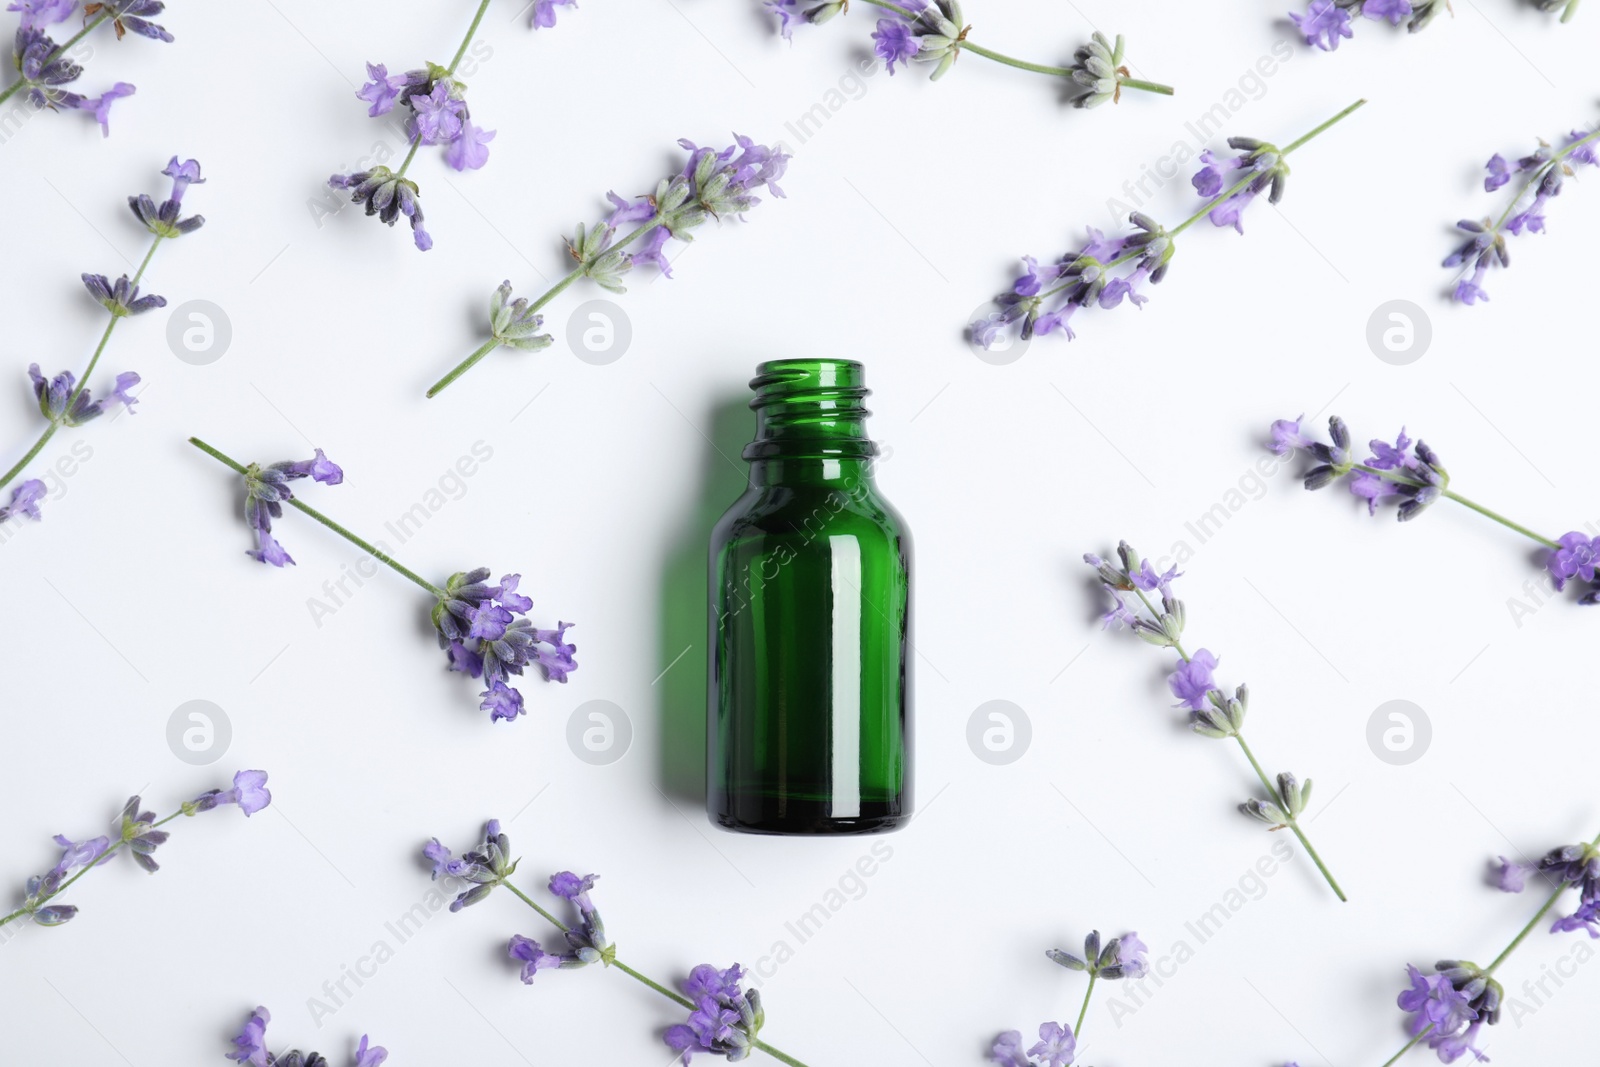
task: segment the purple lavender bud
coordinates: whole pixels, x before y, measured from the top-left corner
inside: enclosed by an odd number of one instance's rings
[[[37,26],[54,24],[64,21],[72,15],[77,6],[77,0],[14,0],[7,6],[6,11],[21,12],[21,29],[31,29]]]
[[[898,17],[879,19],[872,35],[875,54],[886,63],[888,72],[893,75],[896,63],[905,64],[920,51],[921,42],[908,23]]]
[[[1365,0],[1360,12],[1369,19],[1389,21],[1392,26],[1397,26],[1412,16],[1413,10],[1410,0]]]
[[[355,1054],[355,1067],[380,1067],[387,1060],[388,1052],[384,1047],[369,1045],[369,1036],[363,1033]]]

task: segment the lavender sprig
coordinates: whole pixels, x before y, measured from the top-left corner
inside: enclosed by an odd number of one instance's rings
[[[1217,227],[1231,227],[1242,234],[1242,214],[1263,191],[1274,204],[1282,198],[1290,172],[1286,157],[1363,106],[1361,99],[1284,148],[1251,138],[1233,137],[1227,143],[1240,154],[1231,160],[1221,160],[1208,150],[1201,153],[1202,168],[1191,180],[1197,192],[1207,200],[1202,208],[1170,230],[1139,211],[1129,214],[1135,232],[1112,239],[1090,226],[1086,243],[1052,264],[1041,265],[1031,256],[1022,257],[1026,268],[1008,291],[995,299],[1001,310],[969,325],[973,341],[985,348],[993,348],[1013,325],[1024,339],[1057,331],[1075,340],[1070,320],[1078,311],[1095,305],[1108,311],[1126,302],[1140,307],[1149,299],[1140,292],[1141,285],[1161,283],[1176,252],[1176,238],[1204,218]]]
[[[1305,15],[1291,13],[1289,17],[1304,38],[1305,42],[1327,52],[1337,50],[1340,40],[1353,37],[1352,16],[1362,16],[1373,21],[1387,21],[1392,27],[1406,23],[1408,32],[1415,33],[1427,27],[1440,11],[1449,9],[1449,0],[1311,0]]]
[[[659,181],[653,193],[630,200],[608,192],[613,209],[606,219],[589,227],[581,223],[565,247],[577,266],[535,300],[512,299],[509,280],[496,289],[490,300],[490,339],[433,385],[425,394],[431,399],[501,345],[532,351],[548,346],[552,339],[539,331],[544,321],[538,312],[580,278],[587,277],[612,293],[625,293],[624,278],[637,264],[651,263],[669,278],[673,276],[664,249],[669,238],[692,242],[693,231],[712,218],[740,217],[762,201],[755,193],[764,188],[779,199],[786,196],[777,183],[785,174],[790,155],[735,133],[735,143],[720,151],[680,139],[679,144],[690,154],[682,170]],[[623,224],[638,224],[622,237],[616,235]],[[624,250],[643,239],[637,252]]]
[[[1391,1067],[1409,1051],[1425,1041],[1444,1063],[1453,1063],[1469,1051],[1479,1062],[1488,1059],[1475,1047],[1482,1028],[1499,1023],[1505,990],[1494,974],[1541,923],[1569,889],[1579,890],[1579,905],[1573,914],[1559,919],[1550,929],[1551,934],[1584,931],[1592,938],[1600,938],[1600,835],[1588,842],[1551,849],[1537,864],[1520,864],[1499,856],[1496,884],[1502,892],[1523,893],[1528,875],[1537,873],[1555,886],[1541,907],[1504,950],[1486,968],[1465,960],[1439,960],[1432,974],[1423,974],[1415,965],[1406,965],[1410,986],[1398,996],[1397,1005],[1410,1015],[1406,1027],[1412,1038],[1382,1066]]]
[[[191,444],[244,477],[246,493],[245,516],[257,539],[257,548],[246,553],[252,558],[280,568],[295,562],[271,535],[271,521],[282,516],[284,503],[314,519],[434,597],[430,617],[439,647],[446,652],[448,669],[484,680],[480,710],[489,711],[491,721],[512,721],[525,713],[523,695],[509,683],[531,666],[537,666],[547,681],[564,682],[578,666],[574,658],[576,647],[564,638],[572,623],[559,622],[556,629],[537,629],[525,616],[533,601],[517,591],[521,575],[508,573],[495,585],[487,584],[491,571],[485,568],[453,574],[442,587],[423,578],[374,545],[295,497],[288,482],[307,477],[330,486],[342,483],[344,472],[319,449],[311,460],[262,465],[241,464],[196,437],[189,438]]]
[[[425,252],[433,247],[433,238],[425,228],[418,184],[405,176],[422,145],[443,145],[446,164],[459,172],[480,169],[488,162],[489,146],[497,131],[482,129],[473,122],[466,100],[467,85],[455,75],[481,24],[491,0],[482,0],[449,66],[429,62],[422,68],[391,76],[385,64],[367,62],[368,81],[355,95],[368,104],[368,116],[375,118],[392,113],[398,105],[410,114],[401,124],[410,148],[397,171],[381,164],[362,171],[329,177],[329,187],[351,191],[351,202],[365,205],[365,213],[392,227],[401,216],[409,220],[416,248]],[[574,0],[535,0],[530,23],[535,29],[555,26],[557,6],[574,6]]]
[[[1378,438],[1368,442],[1371,453],[1364,462],[1356,462],[1350,430],[1338,415],[1329,419],[1330,442],[1318,442],[1301,428],[1302,419],[1278,420],[1270,427],[1271,447],[1282,458],[1297,449],[1307,449],[1314,462],[1302,479],[1306,489],[1315,491],[1347,477],[1351,493],[1366,502],[1370,515],[1375,515],[1380,504],[1398,501],[1397,520],[1410,521],[1441,499],[1454,501],[1520,534],[1549,550],[1545,565],[1555,591],[1561,592],[1569,581],[1577,580],[1593,585],[1578,601],[1586,606],[1600,603],[1600,584],[1595,584],[1600,566],[1600,538],[1576,530],[1552,540],[1450,489],[1450,476],[1437,453],[1420,439],[1413,443],[1403,427],[1393,443]]]
[[[996,1037],[988,1057],[990,1061],[1003,1067],[1067,1067],[1073,1060],[1096,983],[1102,979],[1113,981],[1127,979],[1138,980],[1148,972],[1147,947],[1133,931],[1102,943],[1099,931],[1095,929],[1085,938],[1083,956],[1079,956],[1059,949],[1046,950],[1047,958],[1068,969],[1089,974],[1089,980],[1075,1026],[1046,1021],[1038,1028],[1039,1041],[1024,1052],[1022,1034],[1015,1030],[1003,1032]]]
[[[1148,643],[1174,650],[1181,660],[1167,681],[1172,692],[1189,711],[1192,730],[1204,737],[1235,740],[1266,792],[1268,799],[1252,798],[1239,806],[1241,811],[1267,824],[1272,830],[1291,829],[1341,902],[1348,899],[1298,823],[1313,788],[1310,778],[1302,782],[1286,771],[1271,781],[1242,735],[1249,699],[1248,687],[1241,683],[1230,698],[1216,684],[1212,673],[1220,660],[1204,647],[1190,654],[1181,640],[1187,621],[1186,605],[1172,594],[1172,582],[1180,575],[1175,566],[1160,574],[1125,541],[1117,547],[1120,566],[1088,553],[1084,561],[1095,570],[1113,604],[1102,620],[1105,627],[1124,625]],[[1152,593],[1160,594],[1160,609],[1148,597]],[[1138,603],[1134,605],[1125,598],[1131,592]]]
[[[61,87],[78,80],[84,69],[68,56],[77,44],[105,22],[111,22],[119,42],[129,30],[137,35],[169,43],[175,39],[164,27],[150,20],[165,9],[162,0],[111,0],[83,5],[84,26],[60,45],[43,28],[66,20],[78,11],[78,0],[12,0],[5,10],[19,12],[22,19],[13,44],[13,64],[20,78],[0,91],[0,105],[20,91],[35,109],[72,109],[88,111],[100,125],[104,136],[109,136],[109,111],[115,100],[135,94],[136,86],[120,81],[97,97],[89,97]]]
[[[163,296],[139,294],[139,285],[157,249],[163,241],[191,234],[205,223],[203,215],[181,217],[182,201],[189,185],[204,183],[199,162],[191,159],[181,163],[175,155],[162,173],[173,181],[171,193],[159,206],[146,194],[128,197],[130,209],[154,239],[131,279],[126,274],[113,281],[102,275],[83,273],[82,280],[88,293],[105,308],[110,318],[81,377],[64,370],[47,380],[36,363],[28,367],[38,407],[48,425],[27,452],[0,477],[0,489],[9,484],[34,460],[61,427],[76,427],[99,417],[113,404],[120,404],[130,413],[137,399],[128,391],[141,380],[136,372],[119,373],[109,394],[95,401],[88,390],[88,381],[95,370],[119,321],[166,305]],[[37,520],[41,519],[39,505],[45,494],[44,483],[32,478],[16,488],[8,505],[0,508],[0,524],[19,514]]]
[[[237,804],[247,817],[269,806],[272,796],[266,786],[267,772],[246,769],[235,774],[231,790],[213,789],[186,803],[170,815],[158,820],[152,812],[143,810],[140,796],[131,797],[120,814],[115,840],[106,835],[75,841],[58,834],[53,839],[64,851],[58,863],[45,874],[28,879],[23,905],[0,919],[0,926],[25,917],[42,926],[59,926],[75,918],[79,909],[73,905],[52,903],[79,879],[126,847],[140,867],[151,874],[160,869],[152,854],[169,839],[169,833],[161,828],[181,816],[191,816],[228,804]]]
[[[1172,96],[1173,87],[1133,77],[1124,62],[1124,38],[1118,34],[1114,43],[1096,30],[1089,44],[1077,50],[1074,64],[1066,67],[1032,63],[980,46],[968,38],[972,27],[966,23],[957,0],[861,0],[886,12],[872,34],[875,52],[893,76],[896,62],[932,64],[931,79],[936,81],[948,73],[961,53],[968,52],[1016,69],[1072,80],[1083,89],[1072,101],[1078,106],[1092,108],[1109,101],[1120,102],[1121,90],[1125,88]],[[792,42],[794,27],[802,23],[821,24],[848,10],[848,0],[764,0],[763,6],[778,19],[781,37]]]
[[[457,857],[435,837],[422,848],[423,857],[433,865],[432,878],[467,884],[448,907],[452,913],[482,902],[495,888],[504,887],[558,930],[562,945],[553,952],[537,940],[514,934],[507,945],[508,957],[521,963],[521,982],[532,986],[540,970],[577,969],[597,964],[623,973],[691,1012],[687,1022],[669,1028],[663,1038],[687,1065],[697,1051],[740,1061],[757,1049],[792,1067],[807,1066],[758,1037],[766,1018],[758,991],[743,989],[744,970],[738,963],[724,970],[705,963],[692,969],[680,993],[620,961],[590,894],[599,875],[558,872],[547,883],[551,894],[568,903],[579,915],[575,925],[563,921],[509,881],[521,860],[512,859],[509,840],[497,819],[486,822],[482,843]]]
[[[297,1049],[278,1054],[273,1053],[266,1047],[265,1030],[272,1017],[267,1008],[258,1006],[232,1041],[233,1051],[228,1053],[226,1058],[236,1061],[242,1067],[328,1067],[328,1060],[318,1053],[303,1054]],[[353,1067],[380,1067],[389,1058],[385,1047],[370,1044],[369,1035],[363,1034],[354,1053]]]
[[[1497,219],[1460,220],[1456,228],[1468,235],[1466,241],[1442,262],[1444,267],[1463,267],[1462,276],[1452,290],[1453,300],[1470,305],[1490,299],[1481,282],[1491,267],[1509,268],[1506,234],[1546,233],[1546,219],[1544,211],[1549,201],[1561,193],[1565,178],[1574,176],[1573,162],[1589,165],[1600,164],[1595,142],[1600,136],[1600,129],[1590,132],[1572,131],[1567,144],[1558,150],[1541,139],[1536,150],[1512,163],[1497,153],[1486,164],[1485,192],[1496,192],[1518,175],[1524,175],[1513,198]]]

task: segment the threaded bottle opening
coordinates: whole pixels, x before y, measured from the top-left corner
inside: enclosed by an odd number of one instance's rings
[[[864,366],[858,362],[833,359],[792,359],[763,362],[749,385],[756,392],[749,405],[757,414],[757,439],[744,449],[744,459],[758,459],[786,456],[864,457],[878,454],[876,447],[865,435],[864,420],[871,414],[862,401],[871,393],[864,385]]]

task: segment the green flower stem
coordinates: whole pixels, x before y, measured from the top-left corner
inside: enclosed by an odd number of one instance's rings
[[[65,53],[111,16],[111,10],[109,5],[91,19],[80,31],[68,39],[47,56],[45,61],[46,65]],[[3,103],[22,88],[30,83],[24,79],[20,79],[0,92],[0,103]]]
[[[1087,1011],[1098,976],[1095,972],[1091,971],[1087,988],[1074,1029],[1074,1037],[1080,1041]]]
[[[1564,882],[1558,885],[1531,919],[1509,944],[1484,970],[1484,975],[1492,975],[1541,923],[1560,898],[1574,883]],[[1381,1066],[1391,1067],[1430,1033],[1435,1027],[1430,1024]],[[1590,849],[1600,847],[1600,834],[1590,841]]]
[[[431,399],[450,385],[502,344],[498,339],[491,338],[429,388],[425,396]],[[527,310],[528,314],[536,313],[585,274],[591,264],[582,262],[532,303]],[[661,225],[660,220],[653,220],[643,224],[603,251],[602,256],[625,247],[644,234]]]
[[[645,975],[617,959],[612,958],[610,965],[686,1009],[694,1010],[698,1007],[693,1001]],[[503,885],[544,919],[563,933],[568,932],[571,928],[511,883],[505,881]],[[804,1063],[761,1040],[753,1039],[752,1045],[790,1067],[807,1067]]]
[[[1558,543],[1482,505],[1447,488],[1442,491],[1442,495],[1550,549],[1561,548]],[[1415,486],[1425,484],[1396,471],[1378,469],[1364,464],[1356,463],[1351,468],[1372,474],[1394,483]]]
[[[83,867],[59,886],[56,891],[42,898],[37,902],[36,907],[42,907],[50,901],[60,896],[74,883],[95,867],[100,865],[124,846],[126,840],[118,840],[110,845],[98,858]],[[0,918],[1,927],[30,912],[26,909],[19,909]],[[161,827],[183,815],[184,811],[181,807],[178,811],[152,824],[152,829]]]
[[[399,169],[395,173],[395,178],[403,178],[406,172],[413,161],[421,145],[420,137],[414,135],[411,139],[411,146]]]
[[[1287,824],[1300,842],[1341,902],[1348,902],[1348,898],[1328,868],[1299,825],[1296,818],[1290,817]],[[1234,737],[1269,795],[1274,795],[1273,786],[1242,735],[1237,732]]]
[[[979,45],[963,37],[956,47],[958,51],[970,52],[1012,68],[1050,76],[1071,78],[1074,68],[1033,63],[1015,58]],[[1121,79],[1121,86],[1172,96],[1175,92],[1171,87],[1137,79]],[[916,21],[917,14],[891,0],[863,0],[861,1],[899,15],[909,21]]]
[[[97,365],[117,324],[123,316],[112,314],[91,357],[76,387],[66,400],[65,412],[70,412],[80,396],[87,387],[89,379]],[[10,483],[41,451],[62,425],[58,422],[52,422],[26,454],[11,467],[0,479],[0,489]],[[156,236],[132,279],[134,286],[140,282],[156,250],[164,238]]]
[[[1390,1067],[1397,1062],[1408,1052],[1426,1038],[1434,1028],[1434,1024],[1429,1024],[1392,1057],[1381,1067]]]
[[[398,562],[376,547],[325,515],[296,498],[292,497],[286,502],[358,547],[440,600],[449,596],[445,590],[423,578]],[[247,468],[197,437],[190,437],[188,442],[244,477],[248,472]]]
[[[1168,232],[1168,238],[1175,238],[1205,217],[1218,206],[1244,190],[1260,176],[1252,173],[1207,202],[1205,206]],[[1360,99],[1279,151],[1279,155],[1282,159],[1326,131],[1366,104],[1366,99]],[[1143,248],[1136,248],[1105,264],[1107,270],[1139,258],[1145,254]],[[1035,299],[1040,302],[1076,284],[1076,282],[1065,282],[1041,294]]]
[[[1299,826],[1296,817],[1285,811],[1286,820],[1285,825],[1291,829],[1340,901],[1348,903],[1348,898],[1304,832]],[[1278,792],[1239,731],[1232,734],[1270,798],[1277,796]],[[1135,588],[1134,592],[1155,621],[1159,621],[1160,615],[1142,590]],[[1172,647],[1185,662],[1190,662],[1191,658],[1180,641],[1172,640]]]
[[[447,69],[447,73],[453,76],[478,30],[484,17],[491,0],[480,0],[477,10],[465,36]]]

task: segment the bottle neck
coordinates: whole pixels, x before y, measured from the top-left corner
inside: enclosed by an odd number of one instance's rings
[[[757,414],[756,438],[743,450],[743,457],[751,463],[751,485],[804,484],[832,485],[871,484],[872,460],[879,451],[865,433],[865,420],[870,414],[863,401],[868,394],[861,364],[840,360],[785,360],[763,363],[750,384],[756,395],[749,404]]]

